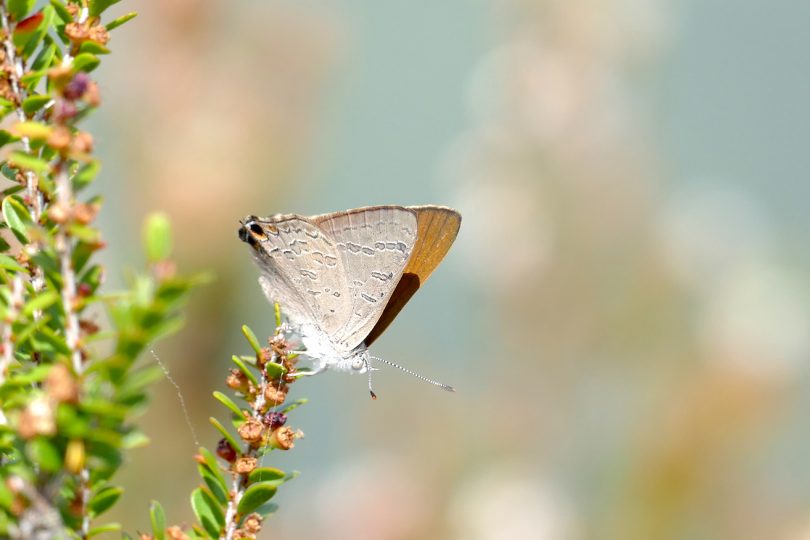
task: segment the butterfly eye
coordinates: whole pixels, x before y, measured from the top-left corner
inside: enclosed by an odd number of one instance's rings
[[[357,359],[353,361],[352,365],[352,369],[355,370],[360,370],[364,367],[365,363],[362,359]]]
[[[257,222],[253,222],[248,225],[252,233],[257,236],[262,238],[265,236],[262,228]]]
[[[244,242],[248,242],[249,235],[247,229],[244,227],[240,227],[238,234],[239,239]]]

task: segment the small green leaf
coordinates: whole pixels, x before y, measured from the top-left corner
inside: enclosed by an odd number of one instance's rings
[[[308,398],[300,398],[294,402],[290,403],[280,411],[285,414],[304,404],[308,403]]]
[[[142,432],[136,430],[126,434],[122,439],[121,444],[122,449],[128,449],[141,448],[147,446],[150,442],[149,436]]]
[[[137,16],[137,12],[130,12],[113,20],[106,25],[106,30],[110,31],[122,25],[131,20]]]
[[[119,523],[109,523],[107,524],[101,525],[93,528],[88,531],[88,538],[91,538],[100,535],[104,533],[113,532],[117,532],[122,530],[122,525]]]
[[[74,57],[72,67],[76,71],[92,72],[100,63],[100,59],[96,56],[90,53],[81,53]]]
[[[87,225],[76,223],[71,223],[68,227],[70,234],[76,238],[90,244],[98,243],[101,239],[101,234],[99,230]]]
[[[203,490],[199,488],[192,492],[191,499],[192,508],[199,522],[208,534],[215,538],[219,537],[221,528],[218,525],[216,514],[209,505],[203,494]]]
[[[276,327],[281,327],[282,323],[282,319],[280,306],[278,302],[274,302],[274,308]]]
[[[233,355],[232,360],[242,372],[246,376],[247,376],[254,385],[258,386],[259,382],[256,376],[251,369],[248,368],[242,360],[237,357],[238,356]]]
[[[96,17],[100,16],[103,12],[111,6],[119,2],[121,0],[91,0],[89,4],[89,17]]]
[[[39,333],[32,337],[42,338],[42,341],[32,339],[32,342],[36,341],[33,348],[42,347],[49,347],[50,351],[60,353],[68,356],[71,354],[71,350],[68,346],[63,336],[56,334],[54,331],[47,327],[41,327]],[[41,352],[47,352],[44,348]]]
[[[278,509],[278,505],[272,502],[268,502],[256,509],[255,512],[265,518],[271,514],[275,513]]]
[[[26,137],[30,139],[46,139],[52,132],[52,127],[43,123],[34,121],[25,121],[14,124],[11,128],[15,137]],[[43,96],[33,96],[29,98],[26,101],[37,98],[42,98],[51,99],[47,96]],[[25,101],[23,106],[25,107]]]
[[[15,21],[20,21],[25,18],[35,5],[35,0],[8,0],[8,11]]]
[[[233,412],[233,414],[239,417],[239,418],[243,418],[243,414],[240,408],[226,395],[218,391],[213,392],[213,396],[224,405]]]
[[[272,362],[266,362],[264,369],[267,376],[272,379],[278,379],[288,372],[282,365]]]
[[[0,482],[0,507],[7,509],[10,509],[12,504],[15,500],[15,496],[10,489],[4,482]]]
[[[47,69],[43,69],[39,70],[31,71],[25,74],[20,78],[20,82],[23,86],[31,88],[35,86],[39,81],[42,77],[46,75]]]
[[[267,502],[274,496],[277,490],[277,486],[272,482],[261,482],[252,485],[246,490],[238,504],[238,512],[244,516]]]
[[[30,223],[30,216],[26,208],[16,197],[8,196],[2,201],[2,212],[6,223],[17,238],[19,240],[24,243],[28,243],[27,234],[27,224]]]
[[[16,372],[6,380],[5,385],[8,386],[30,386],[45,380],[52,369],[52,365],[40,365],[28,371],[20,373]]]
[[[172,246],[172,237],[171,224],[167,216],[162,213],[152,213],[147,218],[144,228],[143,236],[145,249],[149,263],[155,263],[167,260],[171,254]]]
[[[16,260],[9,256],[0,254],[0,268],[3,268],[17,272],[26,272],[25,268],[16,261]]]
[[[120,497],[123,492],[123,488],[110,486],[101,489],[99,492],[92,497],[89,503],[89,508],[96,517],[100,515],[112,507]]]
[[[43,107],[52,99],[49,95],[44,94],[42,95],[33,95],[23,100],[22,105],[23,110],[26,114],[30,115],[34,113]]]
[[[17,140],[18,139],[7,130],[0,130],[0,147]]]
[[[88,53],[96,55],[104,54],[108,54],[111,52],[108,48],[101,44],[93,41],[86,41],[81,44],[79,51],[81,53]]]
[[[252,483],[271,481],[277,481],[284,480],[287,474],[279,469],[270,467],[266,467],[264,468],[257,468],[252,471],[249,476],[249,483],[254,484]]]
[[[228,503],[228,492],[227,487],[224,482],[220,482],[218,477],[207,467],[203,465],[198,465],[198,472],[203,479],[206,485],[219,502],[224,505]]]
[[[209,490],[202,488],[201,493],[208,507],[211,511],[216,522],[221,531],[225,524],[225,513],[223,508],[226,503],[221,504],[212,494]]]
[[[54,17],[54,9],[49,5],[38,12],[31,15],[17,24],[13,36],[13,40],[15,44],[22,49],[22,57],[26,58],[31,56],[47,33],[48,30]]]
[[[31,69],[35,71],[44,70],[50,67],[57,50],[55,43],[50,43],[49,45],[44,47],[40,52],[32,64]]]
[[[232,434],[214,417],[210,417],[209,420],[214,427],[217,428],[226,440],[227,440],[234,450],[239,451],[240,445]]]
[[[9,161],[16,166],[23,169],[32,171],[38,174],[43,175],[50,171],[51,166],[48,162],[38,158],[22,152],[16,151],[11,153]]]
[[[27,316],[31,316],[35,311],[44,310],[59,301],[60,297],[59,293],[53,290],[46,290],[41,293],[30,300],[26,303],[23,309],[23,313]]]
[[[214,474],[222,485],[225,485],[225,479],[222,473],[218,464],[217,459],[210,451],[203,447],[200,446],[199,453],[204,459],[206,465],[210,472]]]
[[[62,458],[60,453],[56,446],[47,438],[43,437],[37,437],[28,442],[26,448],[26,452],[29,457],[42,471],[51,473],[59,471],[62,466]]]
[[[50,0],[50,3],[53,7],[57,16],[65,23],[73,22],[73,19],[65,4],[60,0]]]
[[[242,331],[247,340],[257,355],[261,353],[261,347],[257,338],[254,333],[247,325],[242,325]]]
[[[73,185],[75,190],[79,190],[90,184],[97,175],[101,167],[99,162],[94,160],[89,162],[81,167],[76,173],[73,178]]]
[[[150,507],[150,517],[153,534],[156,540],[165,540],[166,521],[165,512],[161,504],[157,500],[152,500]]]

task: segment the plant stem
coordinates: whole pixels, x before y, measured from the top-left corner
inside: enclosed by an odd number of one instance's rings
[[[13,329],[13,323],[19,314],[19,309],[23,302],[23,283],[20,274],[15,274],[12,283],[12,288],[10,300],[2,332],[2,356],[0,356],[0,385],[4,384],[8,368],[13,360],[14,356]],[[5,415],[0,420],[0,424],[5,424]]]
[[[79,340],[79,320],[75,309],[76,299],[76,279],[72,264],[72,255],[73,243],[64,224],[60,224],[56,233],[56,248],[59,255],[61,272],[63,284],[61,292],[63,308],[66,317],[65,332],[66,341],[71,353],[71,360],[74,371],[78,376],[83,370]],[[56,165],[57,171],[55,179],[57,195],[57,204],[66,209],[72,208],[72,191],[65,161],[61,158]]]
[[[240,501],[245,492],[247,476],[234,473],[232,487],[232,496],[228,503],[225,519],[225,535],[219,540],[233,540],[234,535],[238,527],[237,516],[237,509]],[[254,420],[262,421],[262,410],[266,402],[265,393],[267,387],[270,382],[265,370],[262,368],[262,377],[259,391],[256,398],[251,405],[252,410],[251,415]],[[256,455],[256,449],[252,447],[249,443],[245,443],[242,450],[241,455],[252,457]],[[276,362],[280,356],[274,352],[269,362]]]
[[[15,47],[12,40],[13,33],[8,18],[6,0],[0,0],[0,23],[3,33],[3,45],[7,64],[10,68],[8,74],[10,84],[14,97],[15,112],[19,121],[26,121],[26,116],[22,108],[22,103],[27,96],[19,82],[24,72],[24,67],[21,60],[17,58]],[[26,203],[33,222],[37,223],[42,213],[43,205],[43,198],[39,188],[38,177],[33,171],[25,171],[26,189],[27,198]],[[23,136],[20,141],[26,154],[31,154],[31,146],[29,137]]]

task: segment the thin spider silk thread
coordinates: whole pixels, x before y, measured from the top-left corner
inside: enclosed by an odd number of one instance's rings
[[[163,372],[167,380],[173,385],[176,390],[177,396],[187,425],[192,435],[193,441],[194,439],[195,448],[201,448],[189,414],[185,400],[180,387],[170,374],[168,370],[159,358],[154,350],[150,349],[150,352],[156,362]]]

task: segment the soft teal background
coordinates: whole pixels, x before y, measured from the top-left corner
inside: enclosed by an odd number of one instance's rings
[[[796,2],[480,1],[428,3],[360,1],[219,2],[184,0],[123,5],[141,15],[112,36],[113,57],[99,72],[105,102],[92,126],[105,167],[98,189],[104,194],[110,287],[122,282],[128,266],[139,263],[139,222],[149,210],[167,211],[176,225],[178,265],[185,271],[213,268],[219,280],[196,295],[184,332],[154,349],[183,391],[199,443],[212,448],[217,439],[206,418],[222,414],[209,393],[222,387],[230,355],[247,350],[238,330],[246,322],[262,335],[272,331],[271,309],[260,294],[249,252],[236,238],[237,220],[247,214],[314,213],[379,203],[453,205],[464,215],[461,236],[438,271],[374,348],[376,354],[458,387],[457,395],[444,394],[390,369],[376,375],[377,403],[368,399],[363,378],[326,374],[296,385],[296,394],[311,398],[289,421],[307,434],[289,454],[271,456],[267,463],[303,473],[276,496],[281,508],[268,524],[266,538],[800,538],[810,530],[810,486],[806,462],[807,329],[807,106],[810,7]],[[153,444],[136,452],[120,477],[128,491],[117,516],[130,531],[147,529],[147,500],[161,499],[175,523],[191,519],[187,495],[195,485],[194,442],[171,384],[161,383],[143,425]]]

